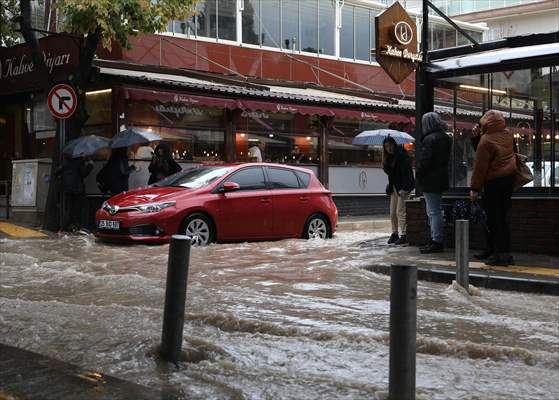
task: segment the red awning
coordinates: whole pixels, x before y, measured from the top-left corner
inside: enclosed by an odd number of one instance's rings
[[[362,111],[338,108],[333,108],[310,105],[305,105],[254,100],[239,99],[235,100],[226,98],[195,95],[182,92],[168,91],[164,91],[153,89],[125,87],[122,91],[124,99],[139,101],[149,101],[153,102],[181,104],[191,106],[201,106],[231,109],[240,109],[248,111],[266,111],[276,113],[284,113],[308,115],[316,115],[351,119],[381,121],[386,122],[401,122],[408,123],[412,117],[410,117],[400,114],[380,113],[373,111]]]
[[[233,109],[237,108],[236,100],[214,97],[202,96],[187,94],[180,92],[164,91],[147,89],[133,88],[124,88],[123,90],[124,98],[137,101],[148,101],[164,103],[171,103],[182,104],[192,106],[202,106],[222,108]]]
[[[294,104],[247,100],[237,100],[237,104],[239,109],[255,111],[257,110],[278,113],[286,113],[308,115],[335,116],[335,114],[331,109],[322,107]]]

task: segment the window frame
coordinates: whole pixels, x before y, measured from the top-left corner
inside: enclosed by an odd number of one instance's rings
[[[267,182],[267,186],[268,190],[301,190],[305,188],[301,179],[296,172],[296,171],[288,167],[274,166],[265,166],[264,169],[266,173]],[[290,172],[296,179],[298,183],[298,187],[273,187],[273,181],[271,175],[271,170],[275,170],[286,171]],[[309,181],[310,183],[310,178]]]

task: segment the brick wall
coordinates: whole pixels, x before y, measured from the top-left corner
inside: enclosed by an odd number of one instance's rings
[[[511,251],[547,254],[559,254],[559,198],[513,198],[513,202],[509,217],[509,222],[511,229]],[[406,202],[408,229],[408,241],[414,245],[420,245],[427,242],[429,229],[426,216],[424,198]],[[485,236],[482,227],[476,224],[470,224],[470,249],[483,249],[485,245]],[[454,225],[450,223],[444,223],[445,246],[454,248]],[[462,199],[452,198],[443,198],[443,207],[452,207],[454,202]]]

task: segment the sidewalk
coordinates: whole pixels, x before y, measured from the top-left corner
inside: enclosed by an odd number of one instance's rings
[[[76,366],[28,351],[5,345],[0,344],[0,399],[12,400],[99,400],[103,399],[120,400],[134,399],[139,400],[156,400],[166,399],[170,400],[179,398],[178,394],[152,389],[93,371],[89,371]]]
[[[503,290],[511,290],[555,295],[559,295],[559,257],[535,254],[513,253],[515,265],[506,267],[488,266],[481,262],[473,259],[473,255],[478,251],[470,250],[470,282],[473,286]],[[375,273],[390,274],[390,265],[403,265],[416,266],[418,270],[418,279],[443,283],[450,283],[456,279],[455,258],[454,249],[447,249],[444,253],[428,254],[421,254],[418,248],[413,246],[401,246],[387,245],[388,234],[384,237],[362,242],[361,247],[379,250],[379,255],[374,262],[364,268]]]

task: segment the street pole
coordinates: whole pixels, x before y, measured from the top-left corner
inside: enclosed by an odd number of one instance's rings
[[[459,285],[468,290],[469,286],[469,220],[455,220],[455,249],[456,271],[456,280]]]
[[[417,266],[391,265],[391,274],[390,313],[390,349],[389,372],[389,400],[415,400],[416,378],[416,339],[417,289]]]
[[[59,119],[58,128],[59,126],[59,165],[63,168],[64,159],[63,150],[65,145],[66,137],[66,119]],[[60,229],[65,229],[64,223],[65,219],[66,211],[65,213],[66,207],[64,196],[64,181],[62,177],[60,180],[60,188],[59,192],[60,198]],[[51,184],[55,184],[52,181]]]
[[[162,359],[172,362],[176,364],[179,360],[182,344],[184,320],[185,306],[190,254],[191,240],[190,236],[180,235],[173,235],[171,239],[169,251],[167,277],[161,346],[160,352]]]

